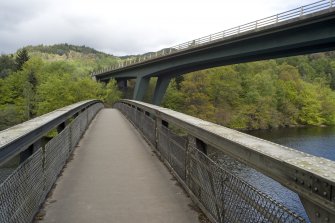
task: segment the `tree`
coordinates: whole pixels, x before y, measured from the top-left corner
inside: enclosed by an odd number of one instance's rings
[[[117,84],[115,80],[111,80],[105,87],[105,94],[103,98],[104,101],[106,106],[111,107],[117,100],[121,99],[122,93],[122,92],[118,90]]]
[[[15,61],[16,66],[16,70],[18,71],[22,70],[23,66],[23,64],[29,60],[30,58],[26,49],[24,47],[22,50],[18,51]]]
[[[182,91],[181,93],[180,89],[178,90],[177,84],[177,80],[176,79],[172,79],[169,85],[164,98],[161,106],[169,108],[173,110],[179,110],[183,107],[184,101],[184,96]]]
[[[13,55],[1,55],[0,58],[0,78],[2,77],[6,77],[9,73],[15,70],[15,62],[12,56]]]

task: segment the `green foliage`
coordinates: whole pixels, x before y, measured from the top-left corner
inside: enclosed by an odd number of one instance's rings
[[[18,51],[17,54],[16,58],[15,59],[16,70],[18,71],[22,70],[24,63],[26,63],[30,58],[28,54],[28,52],[24,47],[23,49]]]
[[[91,99],[103,99],[102,97],[104,89],[103,88],[103,84],[94,81],[88,77],[74,77],[70,74],[63,74],[61,75],[52,75],[48,77],[45,81],[38,86],[37,91],[37,115],[40,115],[79,101]]]
[[[0,80],[0,130],[27,120],[70,104],[89,99],[100,99],[106,102],[109,106],[121,97],[121,93],[118,90],[114,80],[107,85],[92,80],[90,76],[86,74],[81,74],[81,67],[76,65],[71,62],[63,61],[44,61],[36,55],[23,64],[21,70],[11,72],[11,74]]]
[[[290,126],[311,125],[335,125],[335,60],[335,52],[328,52],[288,58],[227,66],[199,71],[176,78],[169,85],[164,101],[163,106],[211,121],[219,124],[238,129],[260,129]],[[11,55],[0,55],[0,130],[53,110],[83,100],[96,98],[103,100],[108,107],[123,96],[113,80],[107,84],[99,83],[91,79],[89,75],[92,70],[114,65],[121,59],[84,46],[76,46],[64,44],[50,46],[29,46],[24,49],[31,58],[25,56],[21,51],[17,53],[17,60],[22,57],[20,69],[16,69],[15,58]],[[152,78],[149,84],[149,90],[145,96],[145,100],[151,101],[156,80]],[[128,86],[134,86],[134,82],[129,81]],[[131,90],[126,93],[131,95]]]
[[[81,46],[77,46],[65,43],[64,44],[46,45],[31,46],[27,46],[26,48],[28,51],[32,51],[50,54],[56,54],[61,55],[70,53],[72,51],[78,52],[84,54],[104,54],[92,48],[85,46],[86,45]]]
[[[105,89],[103,97],[103,101],[104,101],[106,106],[108,107],[112,107],[113,104],[117,101],[121,99],[122,95],[121,91],[118,90],[118,88],[117,84],[115,80],[111,80],[105,87]]]
[[[179,83],[180,87],[176,86],[176,81],[172,82],[169,87],[163,103],[163,106],[236,129],[260,129],[290,126],[311,125],[335,125],[335,92],[331,90],[333,86],[331,76],[334,72],[335,55],[318,54],[313,55],[287,58],[228,66],[199,71],[184,76],[184,80]]]
[[[19,119],[19,114],[18,116],[17,110],[14,105],[4,105],[0,107],[0,130],[8,128],[10,126],[14,125],[19,124],[22,120]]]
[[[43,59],[43,61],[54,62],[59,62],[60,64],[55,64],[54,68],[58,69],[57,66],[61,64],[63,61],[63,65],[66,64],[66,66],[71,65],[72,72],[70,73],[73,75],[79,75],[86,74],[88,75],[94,70],[105,68],[117,64],[120,60],[120,59],[111,55],[103,53],[91,48],[84,46],[76,46],[68,44],[58,44],[49,46],[45,45],[31,46],[25,47],[31,56],[39,57]]]
[[[13,57],[13,55],[0,55],[0,78],[8,76],[14,69],[15,71],[15,61]]]

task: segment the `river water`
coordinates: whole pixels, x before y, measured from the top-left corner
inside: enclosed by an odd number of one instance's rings
[[[249,131],[246,133],[266,140],[267,140],[293,148],[317,156],[323,157],[335,161],[335,127],[310,127],[308,128],[291,128],[267,130],[261,130]],[[303,217],[308,221],[308,218],[298,196],[294,192],[290,191],[278,183],[254,170],[247,168],[242,168],[238,175],[257,188],[266,193],[298,214]]]

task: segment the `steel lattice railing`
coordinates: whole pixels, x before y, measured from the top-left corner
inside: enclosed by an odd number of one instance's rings
[[[179,182],[211,221],[220,223],[235,222],[306,222],[306,220],[269,196],[240,178],[231,168],[223,163],[216,163],[207,154],[207,150],[214,150],[256,169],[297,193],[302,200],[311,222],[330,222],[335,221],[334,214],[334,198],[325,195],[331,194],[335,184],[334,174],[330,173],[329,169],[335,169],[335,162],[319,157],[315,157],[311,155],[267,141],[180,113],[167,109],[141,102],[130,100],[123,100],[113,106],[118,109],[134,124],[172,172]]]
[[[299,216],[271,198],[237,177],[213,161],[203,153],[196,149],[195,138],[191,137],[188,141],[185,137],[181,137],[174,133],[168,128],[164,126],[160,126],[157,130],[157,150],[160,152],[161,156],[169,165],[183,182],[200,202],[215,221],[220,223],[239,222],[305,222],[305,220]],[[123,104],[117,104],[116,107],[126,115],[143,134],[148,141],[155,146],[155,137],[156,128],[154,119],[137,109]]]
[[[121,69],[125,67],[140,63],[174,54],[191,49],[204,46],[212,43],[225,40],[237,35],[242,35],[251,31],[256,31],[262,28],[272,27],[274,25],[279,24],[285,22],[289,22],[289,20],[294,20],[310,14],[315,13],[335,7],[335,0],[322,0],[314,3],[303,6],[281,13],[261,19],[216,33],[212,34],[196,39],[174,46],[155,52],[149,53],[138,57],[125,60],[113,66],[109,67],[96,71],[95,71],[90,75],[94,76],[111,71]]]
[[[66,162],[73,151],[90,122],[101,108],[103,107],[102,103],[96,103],[89,106],[83,111],[77,116],[62,130],[46,144],[38,149],[28,158],[24,161],[15,169],[12,168],[12,172],[4,179],[0,183],[0,222],[9,223],[30,223],[41,206],[63,168]],[[3,170],[0,167],[0,172]]]

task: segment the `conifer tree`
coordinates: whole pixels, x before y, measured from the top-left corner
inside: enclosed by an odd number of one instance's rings
[[[16,68],[17,71],[22,70],[23,64],[27,61],[28,61],[30,57],[29,56],[27,51],[24,47],[22,50],[18,51],[17,56],[15,60]]]

